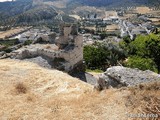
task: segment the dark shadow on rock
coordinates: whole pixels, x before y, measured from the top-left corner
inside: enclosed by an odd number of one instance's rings
[[[84,72],[79,72],[70,74],[73,78],[74,77],[78,78],[84,82],[85,82],[92,85],[96,85],[97,81],[97,79],[92,75],[88,73]]]

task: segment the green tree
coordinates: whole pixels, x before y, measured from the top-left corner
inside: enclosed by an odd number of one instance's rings
[[[137,68],[141,70],[151,70],[155,72],[157,72],[156,69],[157,71],[156,66],[156,65],[154,61],[150,58],[144,58],[137,56],[131,56],[131,58],[130,56],[125,64],[126,67],[135,68]]]
[[[153,59],[153,60],[156,64],[157,65],[158,73],[160,73],[160,37],[157,36],[153,34],[151,34],[150,37],[150,39],[146,41],[146,48],[148,49],[149,53],[149,57]]]
[[[112,43],[101,43],[97,42],[93,45],[88,45],[84,47],[84,58],[86,65],[88,69],[96,69],[107,70],[105,69],[111,66],[116,65],[117,65],[119,61],[125,58],[125,56],[123,50]]]
[[[119,45],[125,52],[127,54],[132,54],[132,46],[130,46],[130,44],[132,41],[129,36],[127,36],[122,39],[124,40],[120,42]]]
[[[102,40],[106,38],[107,36],[106,32],[102,32],[101,34],[100,32],[100,39]]]
[[[107,51],[104,50],[103,47],[99,46],[98,47],[96,46],[85,46],[84,49],[84,57],[87,68],[92,69],[104,69],[104,67],[107,57]]]
[[[127,66],[132,67],[136,67],[142,70],[146,70],[148,69],[152,70],[154,69],[148,66],[154,63],[156,64],[156,68],[158,69],[158,73],[160,73],[160,37],[158,35],[154,34],[150,34],[148,35],[141,35],[137,36],[135,40],[131,41],[128,41],[130,40],[125,38],[122,42],[120,42],[121,49],[122,48],[127,52],[127,56],[128,56],[130,61],[128,61]],[[132,57],[132,56],[136,56],[137,57]],[[147,63],[148,61],[148,65]],[[155,68],[155,65],[154,66]]]
[[[149,35],[145,36],[144,35],[140,35],[138,36],[137,36],[135,40],[131,42],[129,46],[130,46],[130,53],[129,54],[133,55],[137,55],[143,57],[147,57],[148,55],[148,49],[146,47],[146,40],[147,42],[150,37]]]

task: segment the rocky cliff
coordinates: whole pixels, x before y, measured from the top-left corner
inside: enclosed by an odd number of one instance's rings
[[[119,88],[122,87],[132,86],[139,85],[143,83],[147,83],[156,81],[160,81],[160,75],[158,75],[158,74],[148,70],[144,71],[138,69],[134,69],[128,68],[121,66],[115,66],[108,68],[104,73],[99,76],[99,78],[97,86],[100,89],[105,89],[111,87]]]

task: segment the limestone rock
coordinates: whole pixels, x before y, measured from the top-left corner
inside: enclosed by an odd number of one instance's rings
[[[138,69],[133,69],[120,66],[113,66],[115,67],[108,68],[106,72],[100,76],[98,82],[97,81],[98,85],[99,86],[103,89],[108,88],[110,86],[117,88],[124,86],[132,86],[137,85],[142,83],[153,82],[151,81],[156,81],[160,80],[160,79],[159,75],[153,72],[148,70],[144,71],[142,71]],[[108,84],[103,84],[106,83]]]

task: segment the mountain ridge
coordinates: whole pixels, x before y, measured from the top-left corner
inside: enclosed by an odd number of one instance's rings
[[[127,5],[131,6],[138,5],[136,6],[141,5],[145,5],[149,6],[156,5],[158,3],[160,3],[160,0],[120,0],[122,1],[116,0],[78,0],[80,2],[80,3],[92,6],[96,6],[100,7],[104,6],[102,7],[107,6],[114,6],[116,7],[115,5],[117,4],[117,8],[119,4],[120,6],[118,7],[123,7]],[[77,0],[73,0],[73,1],[77,1]]]
[[[15,0],[17,1],[7,2],[0,2],[0,24],[2,25],[6,25],[10,23],[13,25],[18,24],[33,24],[38,22],[39,21],[43,22],[48,21],[54,21],[54,18],[60,13],[56,12],[59,11],[59,10],[65,14],[66,13],[69,11],[71,11],[80,6],[86,6],[103,7],[107,9],[111,9],[124,7],[137,6],[144,6],[142,5],[149,6],[158,6],[160,2],[160,0],[120,0],[122,1],[116,0],[91,0]]]

